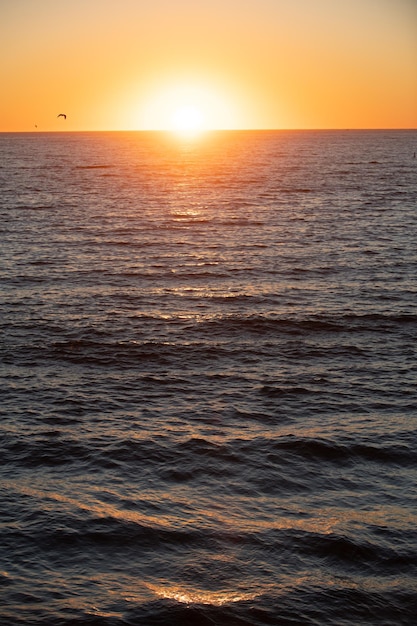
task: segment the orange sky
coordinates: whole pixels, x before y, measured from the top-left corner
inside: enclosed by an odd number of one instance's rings
[[[151,0],[0,0],[0,131],[57,130],[108,130],[170,128],[176,108],[189,104],[199,110],[207,127],[222,128],[417,128],[417,0]],[[67,120],[55,117],[61,112],[67,113]]]

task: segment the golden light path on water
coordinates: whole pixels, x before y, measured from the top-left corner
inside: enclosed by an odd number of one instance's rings
[[[186,588],[178,585],[157,585],[146,583],[147,588],[161,598],[174,600],[184,604],[200,604],[217,606],[244,601],[253,600],[258,594],[254,593],[234,591],[211,591],[194,588]]]

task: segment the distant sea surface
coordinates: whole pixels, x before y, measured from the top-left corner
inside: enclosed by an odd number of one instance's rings
[[[0,626],[394,626],[416,624],[417,598],[417,163],[417,131],[214,132],[193,140],[157,133],[0,134],[0,376]]]

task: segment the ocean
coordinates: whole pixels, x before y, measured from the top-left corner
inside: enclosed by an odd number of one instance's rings
[[[394,626],[415,624],[417,608],[417,182],[417,131],[345,131],[222,131],[186,139],[162,132],[0,133],[0,333],[1,416],[0,461],[0,626]]]

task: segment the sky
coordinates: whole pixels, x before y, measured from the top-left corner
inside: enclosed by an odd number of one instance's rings
[[[417,128],[417,0],[0,0],[0,131],[123,130],[146,130],[190,126],[226,129],[392,128]],[[56,116],[65,112],[67,119]]]

